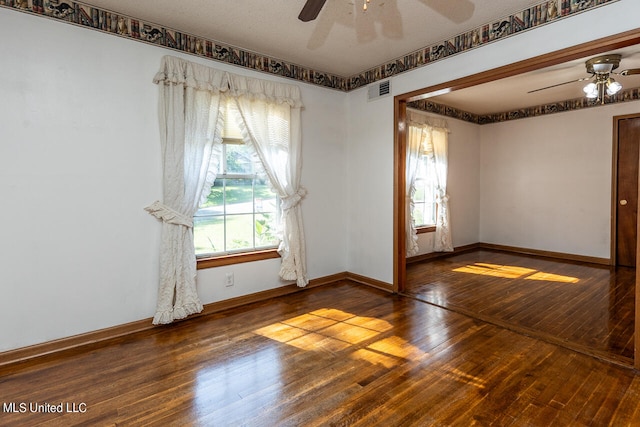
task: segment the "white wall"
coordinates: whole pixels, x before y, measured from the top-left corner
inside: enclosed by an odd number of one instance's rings
[[[347,262],[347,270],[389,283],[393,282],[393,193],[392,189],[393,169],[393,97],[387,97],[371,103],[366,103],[366,89],[362,88],[348,93],[348,144],[349,185],[349,194],[356,196],[349,207],[350,211],[348,226],[349,255]],[[391,78],[392,94],[398,95],[488,70],[515,62],[637,28],[640,4],[637,0],[620,0],[614,3],[480,47]],[[371,200],[375,200],[377,213],[367,216],[365,221],[358,213],[366,210]]]
[[[0,339],[0,352],[154,316],[158,277],[158,251],[160,224],[142,209],[161,196],[161,169],[157,117],[157,87],[151,82],[164,54],[180,55],[164,49],[6,9],[0,8],[0,56],[4,72],[0,84],[0,187],[0,265],[1,273],[0,324],[6,325]],[[309,193],[303,204],[310,279],[346,271],[346,175],[345,150],[346,124],[344,120],[346,94],[301,83],[303,102],[303,182]],[[278,259],[199,271],[198,290],[204,304],[283,285],[277,277]],[[184,55],[188,59],[233,72],[269,79],[276,77]],[[222,275],[230,270],[235,272],[235,287],[224,289]]]
[[[393,105],[390,98],[382,98],[368,103],[366,89],[360,89],[349,94],[347,107],[349,128],[347,158],[348,167],[346,185],[349,202],[347,216],[348,249],[347,260],[347,271],[379,280],[392,284],[393,236],[393,132]]]
[[[609,258],[610,254],[613,116],[640,112],[640,101],[619,104],[489,125],[481,126],[481,241],[491,243],[604,258]]]

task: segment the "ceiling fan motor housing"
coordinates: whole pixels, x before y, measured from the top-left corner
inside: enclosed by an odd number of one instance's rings
[[[617,54],[612,54],[608,55],[605,55],[593,58],[585,62],[586,68],[588,73],[595,74],[608,74],[613,70],[618,68],[621,59],[621,55]]]

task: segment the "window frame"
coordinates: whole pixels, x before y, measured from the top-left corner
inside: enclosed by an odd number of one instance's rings
[[[436,225],[426,225],[422,226],[416,227],[416,233],[418,234],[422,234],[436,231]]]
[[[196,259],[197,269],[203,269],[254,261],[277,258],[281,257],[278,251],[279,242],[274,245],[251,249],[232,251],[217,254],[210,254],[196,255]],[[227,137],[223,137],[222,142],[221,162],[220,165],[223,172],[218,174],[215,179],[255,179],[257,173],[251,174],[227,173],[226,170],[225,145],[243,145],[247,143],[241,138]],[[276,194],[277,202],[276,215],[280,207],[280,200]],[[253,214],[255,215],[255,203]],[[226,230],[224,239],[226,240]],[[226,212],[224,216],[226,219]]]
[[[437,215],[437,204],[435,200],[436,194],[436,187],[437,186],[433,185],[433,217],[434,223],[424,223],[426,224],[415,225],[415,229],[417,234],[421,234],[435,231],[436,227]],[[429,154],[421,153],[419,161],[423,163],[423,167],[428,171],[429,163]],[[421,177],[416,177],[416,182],[419,179],[426,181],[429,177],[427,173],[427,176]],[[435,171],[430,171],[431,179],[436,179],[435,175]],[[412,204],[420,203],[427,204],[426,197],[424,202],[417,202],[414,200],[412,200]]]
[[[271,249],[250,251],[240,253],[228,254],[217,256],[206,256],[197,258],[197,269],[203,269],[242,263],[277,258],[281,258],[276,247]]]

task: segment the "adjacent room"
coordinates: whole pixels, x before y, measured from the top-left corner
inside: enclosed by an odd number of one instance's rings
[[[446,94],[408,103],[410,129],[430,129],[419,134],[423,147],[448,136],[448,179],[445,187],[451,218],[437,218],[436,196],[424,197],[437,191],[420,167],[420,160],[428,166],[429,147],[418,161],[413,220],[419,230],[406,238],[409,258],[406,293],[420,299],[557,342],[577,350],[633,365],[634,310],[638,179],[637,127],[638,115],[634,103],[623,105],[588,104],[587,98],[574,98],[592,78],[588,72],[595,62],[610,62],[611,70],[629,66],[618,74],[630,88],[639,84],[636,68],[637,49],[636,45],[610,53],[600,53]],[[434,230],[436,222],[452,223],[453,235],[463,223],[462,234],[471,222],[470,213],[480,211],[480,242],[458,240],[457,252],[464,248],[470,253],[434,262],[434,256],[453,249],[441,247],[452,238]],[[544,76],[557,83],[547,87],[540,79]],[[571,99],[564,102],[548,102],[553,99]]]

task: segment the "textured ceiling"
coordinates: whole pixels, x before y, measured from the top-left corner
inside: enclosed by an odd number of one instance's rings
[[[523,108],[548,104],[559,101],[571,100],[582,98],[584,94],[582,88],[589,82],[577,80],[591,76],[586,70],[585,61],[600,54],[567,62],[558,65],[468,88],[432,98],[433,101],[474,114],[484,115],[517,110]],[[623,55],[619,67],[614,73],[618,73],[627,69],[640,68],[640,46],[632,46],[609,52]],[[640,75],[619,76],[615,75],[615,79],[622,84],[624,89],[640,88]],[[559,84],[559,86],[530,93],[538,89]]]
[[[362,0],[327,0],[317,19],[310,22],[301,22],[297,17],[304,4],[305,0],[179,0],[88,0],[88,4],[165,26],[314,69],[342,76],[350,76],[384,63],[424,47],[429,46],[542,2],[535,0],[371,0],[367,12],[362,11]]]

